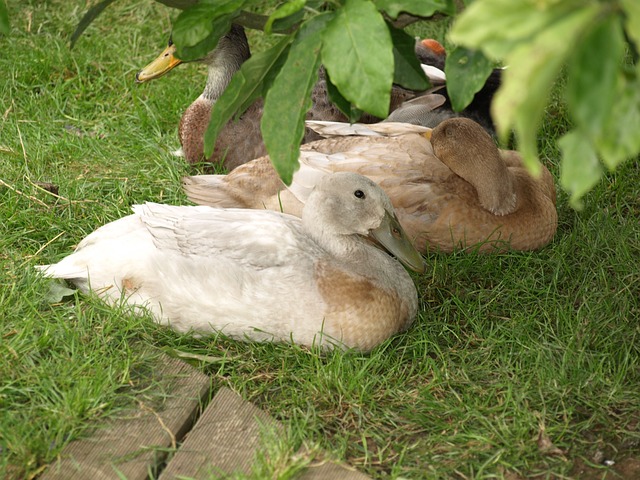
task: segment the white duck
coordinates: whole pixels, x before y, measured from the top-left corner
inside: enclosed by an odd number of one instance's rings
[[[169,325],[177,331],[204,334],[219,331],[236,339],[287,341],[330,348],[335,345],[367,352],[392,335],[409,327],[416,315],[418,304],[416,289],[409,275],[399,262],[373,243],[380,244],[416,271],[424,271],[423,261],[402,230],[387,196],[373,181],[352,172],[326,176],[310,194],[301,218],[266,210],[220,209],[203,206],[172,206],[149,203],[134,207],[135,213],[101,227],[84,239],[73,253],[56,264],[37,267],[47,276],[68,279],[84,292],[92,291],[112,305],[123,301],[130,305],[148,308],[158,322]]]

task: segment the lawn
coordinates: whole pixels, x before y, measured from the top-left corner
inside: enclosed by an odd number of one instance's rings
[[[8,1],[12,35],[0,38],[4,48],[0,61],[0,400],[0,478],[36,478],[69,441],[82,436],[132,401],[134,394],[152,389],[146,374],[164,351],[203,355],[198,365],[220,385],[227,385],[287,426],[287,453],[304,443],[315,456],[320,449],[376,478],[620,478],[637,478],[640,466],[640,161],[630,161],[605,178],[585,197],[582,211],[572,210],[563,191],[558,196],[559,228],[552,243],[540,251],[482,255],[471,252],[427,255],[428,273],[414,277],[421,297],[420,315],[413,327],[366,355],[340,352],[321,354],[292,345],[248,344],[221,338],[195,339],[179,335],[124,310],[111,310],[94,298],[81,296],[57,303],[49,282],[39,277],[32,266],[58,261],[94,228],[129,213],[132,204],[148,201],[186,203],[178,179],[192,170],[170,153],[178,147],[177,126],[181,112],[202,90],[206,73],[196,65],[184,65],[165,79],[136,86],[133,75],[163,48],[175,12],[151,1],[114,2],[70,50],[67,41],[86,8],[86,1]],[[539,136],[542,159],[557,179],[559,153],[554,143],[568,125],[562,100],[555,96]],[[443,36],[446,25],[412,27],[415,33]],[[256,33],[249,38],[255,50],[269,42]],[[271,477],[277,478],[287,459],[272,463]]]

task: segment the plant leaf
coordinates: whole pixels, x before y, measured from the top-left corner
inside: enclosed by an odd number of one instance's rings
[[[619,18],[610,15],[590,30],[577,44],[569,63],[566,91],[569,111],[575,123],[588,134],[595,136],[602,130],[604,121],[608,116],[617,93],[616,89],[620,64],[624,55],[624,40]]]
[[[596,147],[607,167],[612,170],[620,163],[640,154],[640,135],[638,135],[638,125],[640,125],[640,65],[636,69],[636,77],[630,80],[620,72],[614,103],[599,135],[596,142]]]
[[[340,91],[342,95],[361,109],[381,118],[386,118],[388,111],[394,69],[391,38],[383,18],[370,1],[364,0],[346,0],[344,7],[338,10],[323,32],[322,61],[334,84]]]
[[[337,88],[331,81],[329,75],[325,72],[326,85],[329,98],[332,103],[338,107],[341,112],[345,115],[350,123],[356,123],[362,115],[363,111],[357,108],[341,95],[341,94]]]
[[[58,303],[62,302],[65,298],[69,297],[74,296],[77,291],[78,290],[69,288],[67,283],[65,280],[57,279],[52,279],[48,284],[48,291],[45,297],[47,302],[51,304]]]
[[[578,200],[595,185],[603,174],[595,151],[588,137],[577,129],[566,134],[557,141],[563,155],[561,169],[560,181],[564,189],[571,193],[570,202],[574,208],[578,208],[582,205]]]
[[[265,34],[271,34],[271,29],[273,22],[279,19],[283,19],[290,16],[295,14],[302,10],[305,5],[305,0],[291,0],[281,6],[274,11],[269,17],[265,25],[264,30]]]
[[[419,91],[427,90],[431,85],[420,65],[415,53],[415,39],[404,31],[387,24],[393,43],[394,69],[394,83],[398,84],[409,89]]]
[[[445,66],[445,72],[447,80],[446,85],[447,91],[451,100],[454,111],[460,111],[467,107],[472,101],[476,93],[481,90],[493,69],[493,63],[484,56],[481,51],[475,50],[471,50],[465,47],[457,47],[447,55]]]
[[[329,15],[319,15],[304,23],[291,46],[286,61],[279,72],[265,97],[264,111],[261,122],[262,135],[272,163],[283,181],[289,186],[294,172],[298,167],[299,147],[304,134],[304,124],[306,113],[312,106],[311,93],[317,80],[320,63],[320,54],[322,43],[321,32],[331,18]]]
[[[193,46],[187,46],[180,43],[181,39],[176,40],[175,33],[172,37],[176,45],[177,51],[176,53],[177,57],[184,61],[192,61],[204,58],[210,52],[216,48],[219,41],[229,30],[236,15],[228,15],[226,16],[218,17],[210,22],[211,31],[208,36]]]
[[[640,53],[640,3],[636,0],[621,0],[625,15],[625,29],[630,38],[635,42],[636,51]]]
[[[429,17],[439,12],[451,15],[455,14],[455,7],[452,0],[373,0],[378,9],[385,11],[392,19],[396,19],[401,12],[405,12],[412,15],[423,17]]]
[[[263,93],[263,84],[270,71],[278,62],[281,57],[286,55],[292,36],[286,36],[270,49],[251,56],[234,76],[225,91],[215,103],[212,109],[210,121],[204,137],[204,153],[207,158],[213,153],[216,138],[222,128],[236,113],[240,114],[243,110]]]
[[[530,40],[557,20],[575,10],[586,8],[582,0],[564,0],[560,2],[541,2],[534,0],[485,0],[474,2],[457,17],[449,36],[452,42],[473,49],[481,49],[491,60],[502,60],[523,42]]]
[[[0,0],[0,34],[8,35],[10,32],[10,25],[8,11],[4,0]]]
[[[82,34],[86,29],[105,8],[116,0],[103,0],[92,7],[87,11],[78,24],[70,39],[70,46],[72,49],[77,40]]]
[[[245,0],[221,0],[214,3],[210,0],[201,2],[181,12],[173,25],[172,36],[177,48],[177,54],[179,58],[186,61],[201,58],[215,48],[222,32],[228,31],[232,19],[236,17]]]
[[[569,54],[581,34],[599,13],[600,8],[597,3],[589,7],[584,7],[567,14],[563,13],[529,42],[521,44],[512,51],[506,59],[509,66],[504,72],[502,85],[493,100],[491,110],[500,138],[506,139],[512,126],[515,128],[519,147],[526,165],[536,173],[540,167],[537,158],[537,132],[552,85],[565,59]]]

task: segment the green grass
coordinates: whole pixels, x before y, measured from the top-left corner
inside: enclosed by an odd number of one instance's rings
[[[572,211],[563,192],[557,198],[560,222],[555,240],[541,251],[483,256],[472,254],[428,255],[429,272],[415,279],[422,298],[420,316],[409,332],[394,338],[367,355],[337,352],[321,355],[292,345],[246,344],[219,338],[197,339],[181,336],[122,310],[112,310],[90,296],[52,305],[47,298],[50,284],[37,276],[32,266],[58,260],[95,227],[129,213],[130,205],[148,200],[172,203],[185,203],[178,179],[190,170],[169,153],[178,146],[176,128],[181,111],[200,93],[205,73],[195,65],[185,66],[165,79],[146,85],[134,85],[134,74],[163,48],[173,12],[153,2],[114,2],[70,51],[67,42],[87,2],[22,2],[8,0],[12,30],[0,61],[0,219],[0,478],[34,478],[70,442],[130,403],[136,393],[150,389],[147,373],[164,348],[222,358],[200,366],[220,385],[227,385],[287,425],[286,444],[263,453],[255,478],[294,471],[298,464],[324,456],[348,462],[376,478],[570,478],[577,462],[591,462],[599,450],[619,464],[627,457],[640,457],[640,268],[640,163],[634,160],[606,178],[585,198],[583,211]],[[567,127],[562,99],[555,98],[539,139],[544,160],[558,178],[556,139]],[[552,455],[537,445],[541,430],[563,455]],[[38,187],[37,181],[59,185],[57,198]],[[311,452],[302,460],[293,453],[303,444]]]

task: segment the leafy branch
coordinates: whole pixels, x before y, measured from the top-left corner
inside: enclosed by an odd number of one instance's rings
[[[310,106],[310,96],[320,63],[325,66],[331,99],[351,118],[355,112],[365,111],[383,118],[387,114],[389,93],[394,82],[411,89],[428,88],[428,83],[414,56],[412,39],[398,27],[417,18],[457,15],[449,39],[458,46],[449,53],[446,64],[447,88],[454,107],[460,111],[471,101],[497,63],[504,65],[503,84],[492,103],[492,115],[503,142],[514,131],[519,149],[532,170],[538,169],[537,137],[551,89],[564,68],[567,78],[564,94],[573,126],[558,142],[562,153],[560,183],[570,193],[573,206],[600,180],[605,168],[611,170],[640,153],[640,67],[637,56],[640,49],[640,1],[628,0],[464,0],[468,7],[459,13],[453,0],[289,0],[268,16],[245,12],[250,0],[156,0],[168,6],[183,9],[173,25],[173,37],[181,57],[186,60],[201,58],[213,48],[232,22],[281,35],[275,47],[255,55],[244,64],[215,106],[205,140],[205,153],[211,153],[219,129],[235,115],[242,113],[259,96],[266,98],[261,132],[276,168],[286,182],[291,178],[303,133],[304,114]],[[102,0],[88,11],[73,36],[74,41],[86,27],[112,0]],[[0,0],[0,32],[8,28],[5,6]]]

